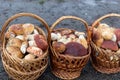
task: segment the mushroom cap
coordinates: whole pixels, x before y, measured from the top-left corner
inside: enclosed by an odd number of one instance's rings
[[[87,55],[87,50],[82,44],[75,42],[70,42],[66,44],[66,49],[63,54],[68,55],[69,55],[77,57],[78,56],[82,56]]]
[[[102,48],[107,49],[114,50],[112,51],[117,51],[118,50],[118,46],[117,43],[110,40],[104,40],[101,46]]]

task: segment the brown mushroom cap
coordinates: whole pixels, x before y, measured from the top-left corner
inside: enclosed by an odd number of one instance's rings
[[[117,51],[118,50],[118,46],[117,43],[110,40],[104,40],[101,46],[102,48],[107,49],[114,50],[112,51]]]
[[[23,34],[24,34],[24,31],[22,30],[24,30],[22,26],[22,24],[14,24],[10,26],[9,29],[10,32],[13,32],[18,35]]]
[[[22,26],[24,30],[23,30],[25,34],[31,34],[34,30],[34,25],[30,23],[25,23],[27,24],[23,24]]]
[[[20,39],[16,38],[10,38],[8,42],[8,45],[11,46],[17,47],[20,48],[22,44],[22,41]]]
[[[7,46],[6,49],[9,53],[10,55],[15,56],[19,58],[23,58],[24,55],[22,53],[19,48],[11,46]]]
[[[77,57],[78,56],[82,56],[87,55],[87,50],[82,44],[75,42],[70,42],[66,44],[66,49],[63,54],[67,55],[71,55]]]
[[[40,48],[33,46],[31,46],[27,48],[27,52],[28,52],[38,57],[40,57],[43,53],[43,52]]]
[[[55,42],[53,45],[54,50],[59,53],[61,53],[65,51],[66,47],[64,43],[60,42]]]
[[[35,42],[37,46],[38,47],[42,49],[44,52],[48,47],[47,40],[46,42],[44,38],[43,40],[39,35],[35,35],[34,38]]]
[[[94,29],[93,32],[92,39],[95,44],[100,47],[103,42],[103,38],[101,34],[98,30]]]

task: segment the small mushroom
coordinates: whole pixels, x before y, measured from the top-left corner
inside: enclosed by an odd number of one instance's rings
[[[31,34],[34,30],[34,25],[30,23],[25,23],[27,24],[23,24],[22,26],[24,30],[24,33],[27,34]]]
[[[13,32],[18,35],[24,34],[24,33],[23,29],[22,24],[14,24],[10,26],[8,30],[11,32]]]
[[[11,46],[7,46],[6,49],[10,55],[20,58],[23,58],[24,55],[22,53],[19,48]]]
[[[26,60],[30,60],[35,59],[35,55],[34,55],[30,53],[28,54],[23,58]]]
[[[66,47],[64,43],[60,42],[56,42],[52,45],[54,49],[54,50],[59,53],[61,53],[65,51]]]
[[[43,53],[42,49],[39,48],[34,46],[31,46],[27,48],[27,52],[28,52],[35,55],[35,56],[40,57]]]
[[[20,48],[22,44],[22,41],[20,39],[16,38],[10,38],[8,42],[8,45],[11,46],[17,47]]]

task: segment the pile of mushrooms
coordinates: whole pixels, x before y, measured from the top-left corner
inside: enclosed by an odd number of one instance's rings
[[[60,54],[73,56],[77,57],[78,56],[82,56],[87,55],[87,51],[88,47],[86,39],[86,34],[84,32],[80,32],[69,29],[62,29],[64,30],[53,31],[51,34],[52,44],[52,48],[53,46],[54,51]]]
[[[5,39],[7,40],[6,49],[9,54],[14,57],[17,57],[21,59],[32,60],[30,59],[35,59],[41,56],[44,52],[45,51],[47,50],[48,46],[47,42],[44,36],[41,34],[39,32],[35,27],[36,26],[30,23],[26,23],[24,24],[15,24],[11,25],[5,34]]]
[[[112,51],[117,52],[114,54],[109,53],[111,54],[108,54],[109,57],[110,55],[109,60],[119,60],[120,54],[120,48],[119,50],[120,46],[120,28],[115,28],[111,27],[108,25],[104,23],[100,23],[97,28],[94,28],[92,38],[93,42],[99,47],[103,48],[104,49],[109,51],[107,52]]]

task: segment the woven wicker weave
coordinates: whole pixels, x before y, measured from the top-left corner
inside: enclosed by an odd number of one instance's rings
[[[95,43],[91,41],[92,52],[91,55],[91,61],[94,68],[98,71],[102,73],[107,73],[107,74],[120,72],[120,59],[116,61],[114,61],[108,60],[108,56],[109,58],[108,54],[117,54],[115,53],[117,52],[113,51],[106,49],[106,50],[99,47],[94,44]],[[109,17],[120,17],[120,14],[116,14],[112,13],[113,14],[108,14],[104,16],[103,16],[95,21],[92,25],[92,29],[97,26],[100,22],[102,20]]]
[[[5,70],[11,78],[15,79],[16,80],[34,80],[38,78],[45,70],[48,64],[48,49],[46,50],[42,56],[36,59],[30,60],[29,61],[27,60],[22,59],[15,57],[11,56],[6,50],[5,48],[6,44],[5,33],[5,31],[9,23],[13,20],[19,17],[27,16],[32,17],[36,19],[42,23],[45,27],[47,30],[48,34],[50,34],[49,28],[47,24],[43,19],[36,15],[31,13],[21,13],[17,14],[9,18],[4,24],[2,28],[1,34],[2,42],[2,54],[1,54],[3,65],[5,69]],[[40,28],[39,27],[35,27],[38,31],[38,32],[42,34],[46,39],[47,41],[47,36],[46,36],[44,31]]]
[[[86,64],[88,62],[91,50],[89,46],[88,50],[88,54],[82,57],[75,57],[67,55],[60,54],[54,51],[51,44],[50,43],[51,53],[52,51],[51,56],[51,66],[53,74],[62,79],[68,79],[66,80],[70,79],[74,79],[80,76],[81,71],[82,69]],[[53,29],[55,30],[53,31],[59,31],[59,32],[65,29],[69,29],[67,28],[63,28],[54,29],[57,24],[63,20],[66,19],[73,19],[78,20],[84,23],[85,26],[88,32],[88,27],[86,22],[80,18],[73,16],[64,16],[60,18],[52,25],[51,30],[52,33]],[[89,38],[87,38],[88,44],[89,42]]]

